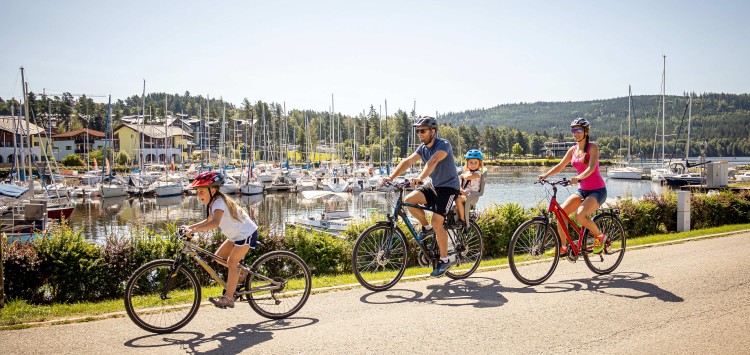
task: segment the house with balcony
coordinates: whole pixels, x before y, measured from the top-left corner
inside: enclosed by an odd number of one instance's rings
[[[24,157],[26,162],[35,161],[40,162],[46,160],[46,152],[48,151],[47,132],[41,127],[14,116],[0,116],[0,166],[7,167]],[[31,136],[29,148],[27,126]]]
[[[99,131],[88,129],[80,129],[72,131],[56,134],[52,136],[53,144],[53,150],[56,161],[59,161],[71,154],[82,155],[87,154],[92,151],[104,146],[105,133]]]
[[[192,135],[184,130],[180,127],[159,125],[131,124],[126,123],[119,126],[114,129],[114,138],[113,147],[115,151],[121,152],[125,152],[136,161],[140,161],[144,163],[157,163],[166,164],[171,162],[180,163],[187,162],[190,154],[193,148]]]

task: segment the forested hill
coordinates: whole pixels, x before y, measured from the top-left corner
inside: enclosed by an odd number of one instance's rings
[[[628,124],[628,96],[610,99],[575,102],[546,102],[507,104],[485,109],[479,109],[441,115],[440,122],[455,125],[502,126],[519,129],[530,134],[537,132],[541,134],[546,133],[554,137],[569,137],[568,124],[574,117],[584,117],[592,122],[592,137],[619,137],[622,123],[623,135],[627,136]],[[750,94],[729,94],[705,93],[701,95],[693,94],[691,140],[707,140],[725,148],[728,155],[750,152]],[[654,141],[656,123],[661,131],[662,99],[660,95],[632,96],[632,136],[644,142]],[[681,133],[682,139],[686,138],[688,96],[666,96],[666,135]]]

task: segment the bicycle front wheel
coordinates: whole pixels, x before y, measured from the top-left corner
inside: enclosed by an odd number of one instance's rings
[[[311,276],[309,268],[303,260],[295,254],[288,251],[273,251],[264,255],[251,265],[252,272],[246,280],[246,289],[252,292],[248,297],[251,308],[261,316],[271,319],[279,319],[286,318],[296,313],[304,306],[311,292]]]
[[[359,283],[366,288],[373,291],[381,291],[389,289],[399,281],[406,268],[408,252],[408,245],[401,229],[385,224],[379,224],[369,228],[362,233],[355,243],[352,256],[352,270]]]
[[[124,299],[126,312],[132,321],[142,329],[155,333],[167,333],[176,331],[190,322],[199,309],[201,298],[201,290],[199,282],[193,271],[184,265],[180,265],[177,271],[173,270],[174,260],[156,260],[143,265],[135,271],[126,285]]]
[[[447,230],[449,234],[449,255],[451,252],[451,248],[455,256],[455,262],[451,268],[445,273],[450,279],[462,279],[471,276],[476,270],[480,264],[483,253],[483,239],[481,231],[478,225],[471,220],[465,229]]]
[[[609,213],[603,213],[594,217],[593,221],[606,237],[604,242],[605,246],[601,253],[595,253],[591,252],[594,245],[594,238],[590,232],[587,232],[586,241],[586,250],[583,255],[586,264],[591,271],[597,274],[607,274],[615,270],[619,265],[623,258],[626,246],[626,238],[624,228],[620,220],[616,215]]]
[[[522,224],[515,232],[512,237],[509,245],[508,260],[510,268],[514,276],[521,282],[527,285],[537,285],[547,280],[555,270],[559,260],[559,243],[557,234],[544,219],[532,219]]]

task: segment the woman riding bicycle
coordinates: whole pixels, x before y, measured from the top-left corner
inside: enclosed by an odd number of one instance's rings
[[[607,195],[605,183],[599,171],[599,147],[594,143],[590,143],[589,129],[591,124],[584,118],[575,118],[570,125],[573,136],[577,144],[569,149],[562,160],[547,172],[538,176],[540,180],[561,172],[570,162],[578,174],[570,180],[572,184],[580,184],[576,193],[572,194],[561,206],[567,215],[576,210],[575,219],[595,236],[594,253],[600,253],[603,249],[606,236],[599,229],[589,216],[605,202]],[[561,238],[560,254],[566,254],[568,250],[567,240]],[[557,226],[560,236],[565,235],[562,228],[568,228],[559,222]]]
[[[192,233],[212,230],[219,227],[222,233],[227,236],[227,240],[219,247],[215,254],[227,261],[228,272],[225,292],[222,296],[208,299],[218,307],[234,307],[234,293],[240,278],[238,264],[245,256],[248,251],[255,248],[258,238],[258,226],[251,220],[246,211],[239,206],[236,202],[219,191],[225,180],[224,174],[215,172],[206,172],[198,175],[188,188],[197,189],[197,197],[206,207],[206,220],[184,227],[188,237],[192,237]],[[230,216],[223,216],[227,211]]]

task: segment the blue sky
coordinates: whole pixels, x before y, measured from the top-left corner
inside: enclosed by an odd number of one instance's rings
[[[287,107],[327,111],[334,93],[336,111],[353,115],[374,105],[376,109],[387,100],[389,114],[400,108],[409,112],[416,99],[417,114],[458,111],[508,103],[546,101],[575,101],[626,96],[630,84],[634,95],[660,94],[662,54],[666,54],[667,94],[679,95],[686,91],[750,93],[748,1],[382,1],[373,2],[341,1],[150,1],[27,1],[6,0],[2,6],[0,37],[0,97],[20,97],[19,66],[26,67],[30,90],[110,95],[115,99],[141,93],[144,78],[149,92],[206,94],[238,104],[244,99],[285,102]]]

